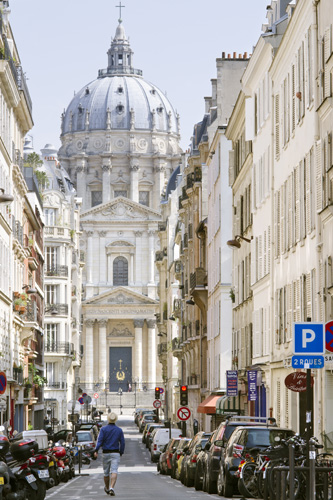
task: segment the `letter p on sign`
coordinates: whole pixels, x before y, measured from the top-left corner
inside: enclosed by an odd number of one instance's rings
[[[306,355],[321,355],[325,353],[325,332],[323,323],[306,323],[294,323],[294,353],[297,355],[303,354]]]

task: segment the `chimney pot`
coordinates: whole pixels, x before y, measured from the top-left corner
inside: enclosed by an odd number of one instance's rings
[[[247,59],[247,52],[244,52],[244,59]]]
[[[222,58],[225,58],[225,52],[222,52]]]
[[[233,52],[233,58],[236,59],[236,52]]]
[[[232,58],[231,57],[230,53],[229,55],[228,53],[228,59]]]

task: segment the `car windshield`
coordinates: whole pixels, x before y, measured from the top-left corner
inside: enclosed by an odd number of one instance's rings
[[[264,429],[249,429],[248,434],[247,443],[247,447],[251,446],[256,447],[256,446],[265,447],[278,444],[282,439],[286,439],[294,435],[294,432],[290,430],[286,430],[272,429],[262,428]]]
[[[78,431],[77,436],[77,438],[78,442],[91,441],[92,441],[92,438],[89,432],[85,432],[79,433]]]

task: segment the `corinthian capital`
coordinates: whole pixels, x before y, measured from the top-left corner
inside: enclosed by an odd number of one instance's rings
[[[151,329],[155,328],[156,324],[156,320],[154,319],[147,319],[146,322],[147,320],[147,325],[149,329]]]
[[[88,327],[93,327],[95,322],[95,321],[96,320],[92,319],[89,318],[85,320],[85,326]]]
[[[143,328],[144,324],[144,320],[142,319],[138,319],[133,321],[134,325],[134,328]]]

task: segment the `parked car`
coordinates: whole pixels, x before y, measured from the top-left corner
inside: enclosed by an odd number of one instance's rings
[[[144,414],[144,415],[141,421],[139,428],[139,432],[141,432],[142,433],[145,427],[148,422],[152,423],[156,421],[156,414],[152,414],[148,413],[149,414]]]
[[[73,434],[72,430],[68,429],[63,429],[53,434],[52,439],[53,442],[62,444],[66,442],[70,443],[71,444],[72,442]]]
[[[145,408],[136,408],[134,412],[134,421],[137,425],[138,424],[138,420],[140,413],[140,412],[145,411],[151,411],[151,409]]]
[[[153,429],[158,427],[160,427],[158,428],[165,427],[161,424],[150,422],[148,422],[145,427],[142,437],[142,443],[146,445],[146,447],[148,447],[147,444],[148,433],[151,433]]]
[[[276,444],[283,439],[287,439],[295,434],[292,430],[275,427],[253,426],[240,426],[232,434],[226,446],[223,450],[223,456],[221,460],[217,481],[217,489],[220,496],[230,497],[238,491],[237,486],[238,479],[233,476],[238,469],[241,458],[240,452],[254,448],[265,449],[269,446]],[[219,440],[215,441],[215,446],[221,446],[222,442]]]
[[[93,431],[92,432],[96,441],[97,441],[99,432],[99,429],[95,423],[96,422],[84,422],[82,423],[81,423],[78,430],[80,431],[87,430]]]
[[[275,419],[270,419],[262,417],[248,416],[229,416],[226,420],[222,422],[214,432],[212,437],[205,447],[206,455],[204,456],[203,471],[203,490],[209,493],[216,493],[217,489],[217,479],[220,469],[220,463],[222,451],[231,435],[237,427],[242,426],[261,425],[265,427],[269,425],[275,425]],[[221,445],[215,445],[217,440]]]
[[[189,443],[190,439],[191,438],[181,438],[178,444],[177,448],[173,454],[172,460],[171,463],[171,477],[179,479],[178,474],[178,461],[183,452],[184,447]]]
[[[211,435],[211,433],[205,433],[203,430],[194,436],[190,442],[186,453],[183,460],[183,481],[184,485],[190,487],[194,485],[195,474],[197,462],[197,458],[199,453],[204,447],[208,441],[208,439]]]
[[[76,432],[75,442],[79,445],[84,446],[91,448],[92,447],[96,448],[96,440],[95,440],[93,432],[90,430],[80,430]]]
[[[157,429],[161,428],[165,428],[163,424],[159,423],[159,424],[152,423],[154,424],[150,424],[150,425],[147,432],[146,439],[146,449],[147,447],[149,451],[150,449],[150,448],[152,440],[152,435],[154,430]]]
[[[207,449],[209,449],[211,445],[211,441],[213,436],[212,432],[206,444],[197,455],[197,462],[196,466],[194,482],[194,486],[197,491],[202,490],[203,486],[203,481],[204,469],[206,461],[207,455]]]
[[[153,436],[151,445],[150,449],[151,457],[152,462],[157,462],[161,453],[162,448],[166,445],[171,438],[176,438],[181,437],[181,430],[177,428],[160,428],[153,431],[154,436]]]
[[[156,418],[156,414],[154,410],[146,410],[148,411],[141,412],[138,418],[138,422],[137,424],[140,431],[141,424],[144,418],[149,415],[152,416],[153,420]]]
[[[171,475],[172,461],[173,456],[177,449],[178,445],[180,441],[180,438],[174,438],[169,441],[169,442],[166,449],[165,458],[165,472],[167,475]]]

